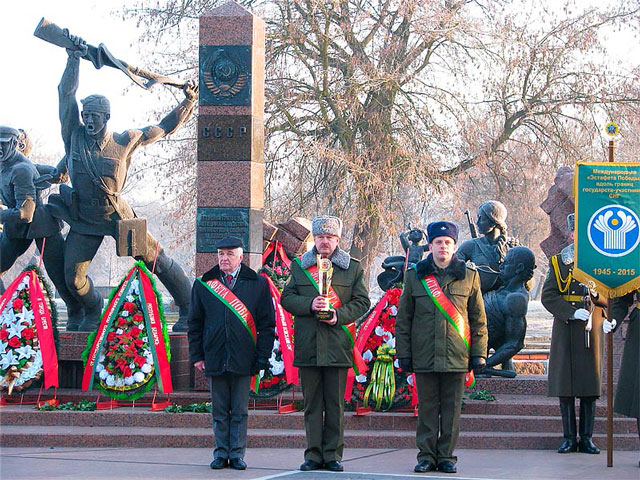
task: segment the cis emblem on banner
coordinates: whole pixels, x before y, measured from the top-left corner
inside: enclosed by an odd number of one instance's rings
[[[578,162],[574,178],[574,188],[576,212],[574,277],[587,286],[610,298],[622,296],[629,292],[640,288],[640,163],[617,162],[596,163]]]
[[[621,205],[608,205],[601,208],[594,213],[590,219],[587,228],[589,241],[592,247],[600,253],[609,257],[621,257],[630,253],[637,247],[640,240],[640,221],[637,214],[633,211],[626,207]]]

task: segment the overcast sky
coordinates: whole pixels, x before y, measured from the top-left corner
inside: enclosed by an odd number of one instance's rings
[[[0,43],[3,52],[0,74],[0,124],[28,130],[36,141],[38,149],[57,156],[63,153],[58,117],[57,86],[66,65],[67,54],[63,49],[32,36],[35,28],[42,17],[84,38],[89,44],[96,45],[103,42],[115,56],[137,66],[146,66],[134,44],[139,36],[134,23],[113,15],[112,11],[121,11],[124,4],[132,5],[132,1],[112,0],[99,2],[92,0],[11,0],[2,2],[2,15],[3,25],[0,29]],[[97,71],[90,62],[81,62],[79,99],[96,92],[105,95],[110,99],[112,106],[111,130],[118,131],[138,125],[134,118],[144,118],[136,112],[149,108],[154,96],[138,87],[126,89],[132,85],[131,81],[119,71],[106,67]]]

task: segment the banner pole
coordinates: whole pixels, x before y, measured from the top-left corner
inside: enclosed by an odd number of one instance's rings
[[[613,331],[607,335],[607,467],[613,467],[613,462],[613,381]],[[610,138],[608,149],[608,162],[614,163],[614,140]],[[612,298],[607,298],[607,320],[611,321],[612,317]]]

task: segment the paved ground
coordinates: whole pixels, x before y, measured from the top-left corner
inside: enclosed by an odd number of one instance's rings
[[[0,478],[13,479],[159,479],[254,479],[313,480],[342,479],[400,480],[408,477],[437,479],[454,478],[481,480],[521,480],[594,479],[639,480],[638,452],[614,452],[614,467],[606,468],[606,451],[599,455],[573,454],[561,455],[551,451],[513,450],[458,450],[458,474],[452,475],[433,473],[421,475],[413,473],[416,450],[353,449],[345,451],[344,464],[346,472],[338,474],[322,471],[305,473],[296,470],[302,461],[302,449],[249,449],[245,457],[250,468],[242,472],[228,469],[215,471],[209,469],[211,451],[207,449],[130,449],[114,448],[102,449],[60,448],[2,448],[0,452]]]

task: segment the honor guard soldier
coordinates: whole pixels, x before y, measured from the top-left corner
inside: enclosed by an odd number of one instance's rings
[[[559,397],[562,419],[564,440],[558,449],[558,453],[579,452],[597,454],[601,451],[592,441],[596,403],[601,391],[601,370],[603,343],[603,337],[601,333],[604,317],[602,308],[595,305],[597,294],[593,295],[588,289],[573,278],[574,254],[574,214],[570,214],[567,219],[570,244],[559,253],[551,257],[549,269],[543,287],[541,297],[542,304],[554,317],[548,371],[548,397]],[[580,397],[579,441],[577,441],[575,397]]]
[[[436,470],[445,473],[455,473],[457,457],[453,454],[457,443],[459,432],[459,420],[466,377],[471,369],[478,372],[485,367],[488,338],[487,323],[482,299],[480,277],[474,267],[468,266],[455,255],[459,228],[451,222],[439,221],[427,226],[429,256],[407,272],[396,319],[396,347],[400,368],[406,372],[415,372],[418,395],[418,420],[416,438],[419,451],[414,472],[424,473]]]

